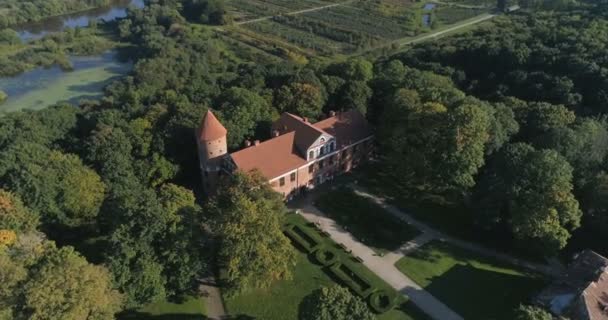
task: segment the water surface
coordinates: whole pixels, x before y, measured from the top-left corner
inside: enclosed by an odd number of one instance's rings
[[[81,99],[99,99],[103,94],[103,88],[112,81],[129,72],[133,64],[119,62],[114,51],[109,51],[101,55],[92,57],[71,57],[70,59],[75,71],[64,72],[57,65],[50,68],[39,68],[14,77],[0,78],[0,89],[7,93],[8,99],[0,105],[0,113],[25,109],[39,109],[62,102],[77,104]]]
[[[423,8],[423,10],[428,11],[433,10],[436,6],[436,4],[434,3],[426,3]]]
[[[116,19],[125,17],[127,13],[127,9],[131,6],[138,8],[144,8],[144,0],[116,0],[112,6],[98,8],[81,12],[53,17],[37,22],[24,24],[13,27],[17,32],[23,41],[38,39],[49,33],[58,32],[68,28],[84,27],[88,26],[90,21],[95,20],[111,21]]]

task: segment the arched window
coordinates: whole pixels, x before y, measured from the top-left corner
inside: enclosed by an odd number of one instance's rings
[[[313,159],[314,157],[314,150],[311,150],[309,153],[309,160]]]
[[[335,149],[335,143],[333,140],[330,144],[330,150],[332,153]]]

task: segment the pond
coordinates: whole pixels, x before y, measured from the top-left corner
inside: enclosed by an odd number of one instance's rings
[[[431,15],[429,14],[426,14],[422,15],[422,22],[424,27],[430,27],[431,25]]]
[[[423,8],[423,10],[428,11],[433,10],[437,5],[434,3],[426,3]]]
[[[114,80],[128,73],[132,68],[132,63],[118,61],[116,51],[109,51],[101,55],[92,57],[71,57],[70,59],[75,71],[65,72],[57,66],[49,68],[39,68],[15,77],[5,78],[0,78],[0,89],[8,94],[8,99],[0,105],[0,113],[26,109],[40,109],[61,102],[69,102],[75,104],[84,99],[99,99],[103,94],[103,88]]]
[[[89,21],[96,20],[111,21],[116,19],[125,17],[127,13],[127,9],[131,6],[138,8],[143,8],[145,4],[143,0],[116,0],[112,6],[98,8],[81,12],[53,17],[38,22],[19,25],[12,27],[19,35],[22,40],[26,41],[40,38],[47,34],[61,31],[66,28],[84,27],[88,26]]]

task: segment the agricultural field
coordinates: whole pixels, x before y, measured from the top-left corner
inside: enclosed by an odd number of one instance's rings
[[[433,28],[456,24],[462,21],[487,12],[490,9],[477,6],[469,7],[458,2],[415,2],[391,0],[306,0],[300,1],[278,0],[230,0],[228,6],[234,21],[233,25],[221,29],[223,36],[241,41],[247,41],[247,45],[259,48],[269,54],[285,58],[299,59],[320,56],[327,57],[356,54],[387,46],[396,41],[415,37],[425,33],[432,32]]]
[[[227,8],[231,14],[235,22],[240,22],[259,18],[267,16],[271,16],[283,14],[290,12],[318,7],[328,5],[339,2],[339,0],[302,0],[298,1],[288,0],[227,0]]]

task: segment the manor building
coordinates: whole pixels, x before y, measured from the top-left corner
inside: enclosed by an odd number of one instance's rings
[[[207,112],[196,134],[201,172],[205,191],[213,195],[220,176],[239,170],[246,172],[257,170],[266,177],[274,190],[284,195],[287,200],[303,190],[311,189],[329,180],[342,173],[347,172],[369,157],[373,147],[373,135],[371,127],[363,115],[355,110],[344,112],[331,112],[328,118],[312,124],[308,119],[284,112],[272,126],[272,137],[265,141],[246,142],[244,149],[228,154],[227,145],[227,131],[211,111]]]

